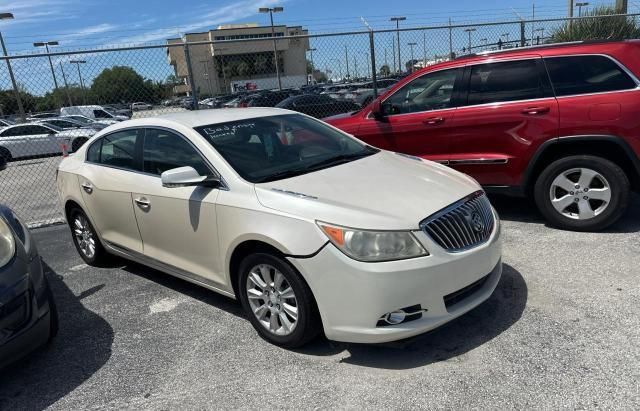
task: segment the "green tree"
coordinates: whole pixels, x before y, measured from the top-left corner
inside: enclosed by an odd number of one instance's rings
[[[137,101],[142,101],[155,102],[153,84],[150,80],[146,80],[132,68],[121,66],[116,66],[103,70],[93,81],[91,88],[91,99],[96,103],[102,104],[121,103],[131,103]]]
[[[16,100],[14,91],[12,89],[8,90],[0,90],[0,107],[4,115],[10,115],[19,114],[17,100]],[[19,88],[20,97],[23,105],[23,107],[26,113],[32,112],[35,110],[36,102],[36,97],[29,93]]]
[[[390,69],[388,65],[385,64],[380,67],[380,74],[383,76],[387,76],[391,74],[391,73]]]
[[[592,18],[575,20],[571,22],[567,22],[552,31],[550,37],[550,42],[564,42],[588,40],[614,40],[636,38],[640,36],[640,31],[638,27],[636,19],[623,16],[610,16],[618,13],[615,7],[605,6],[597,7],[585,14],[585,16],[604,16],[600,18]]]
[[[48,111],[57,109],[62,106],[77,105],[81,105],[85,103],[89,104],[88,95],[88,90],[83,90],[77,85],[69,85],[69,87],[61,87],[45,94],[44,96],[36,98],[35,111]]]
[[[250,64],[244,61],[243,61],[238,64],[237,69],[238,76],[243,77],[250,77],[252,73],[252,68]]]

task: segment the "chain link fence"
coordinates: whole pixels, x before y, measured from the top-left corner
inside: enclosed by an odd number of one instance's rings
[[[266,35],[257,28],[245,28],[245,34],[220,35],[221,30],[186,35],[161,45],[81,50],[0,57],[0,155],[8,161],[8,168],[0,173],[0,202],[14,209],[31,226],[54,223],[63,219],[55,186],[55,172],[62,155],[76,150],[96,132],[122,120],[188,110],[219,110],[231,107],[282,107],[320,118],[358,110],[405,76],[424,67],[471,53],[539,45],[566,40],[568,34],[584,32],[583,27],[597,20],[607,32],[608,25],[628,25],[636,29],[620,34],[620,38],[637,37],[636,15],[622,15],[441,26],[309,35],[300,27],[286,27],[281,36]]]

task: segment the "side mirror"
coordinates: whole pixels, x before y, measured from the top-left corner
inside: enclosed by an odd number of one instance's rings
[[[7,168],[7,161],[5,157],[1,155],[0,156],[0,171],[1,171]]]
[[[371,108],[371,112],[373,116],[376,120],[381,120],[385,118],[384,113],[382,107],[381,100],[378,98],[372,102]]]
[[[215,187],[219,185],[221,181],[217,176],[202,176],[193,168],[189,166],[185,167],[181,167],[165,171],[161,175],[161,180],[163,187],[172,188],[194,186],[204,186]]]

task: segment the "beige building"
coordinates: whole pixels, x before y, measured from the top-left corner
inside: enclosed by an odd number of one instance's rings
[[[198,42],[214,42],[206,44],[189,46],[189,54],[196,90],[198,97],[225,94],[243,89],[270,89],[278,87],[271,33],[271,27],[254,24],[220,25],[217,29],[199,33],[187,33],[183,37],[166,40],[168,45]],[[306,54],[309,47],[308,38],[288,38],[276,41],[282,87],[297,87],[307,83],[307,61]],[[184,46],[167,47],[168,62],[174,67],[175,74],[182,83],[174,88],[175,95],[191,95],[191,86],[189,79]],[[308,34],[307,30],[303,30],[301,26],[289,27],[282,25],[274,27],[275,38]]]

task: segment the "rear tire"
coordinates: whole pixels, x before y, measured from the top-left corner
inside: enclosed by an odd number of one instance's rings
[[[588,155],[579,155],[560,159],[547,166],[537,179],[534,189],[534,195],[536,203],[540,211],[551,224],[559,228],[577,231],[596,231],[604,229],[617,221],[625,212],[628,202],[630,188],[629,179],[625,173],[618,165],[604,158]]]
[[[240,265],[237,288],[239,299],[250,321],[260,336],[272,344],[287,348],[296,348],[304,345],[316,337],[321,332],[321,322],[311,290],[298,272],[286,261],[280,257],[264,253],[255,253],[246,257]]]
[[[70,213],[69,224],[71,231],[73,242],[81,258],[90,266],[103,266],[110,261],[110,256],[103,247],[97,234],[91,223],[86,215],[82,210],[75,208]]]
[[[5,160],[7,163],[12,160],[12,156],[10,151],[7,149],[3,147],[0,147],[0,157],[5,159]]]

